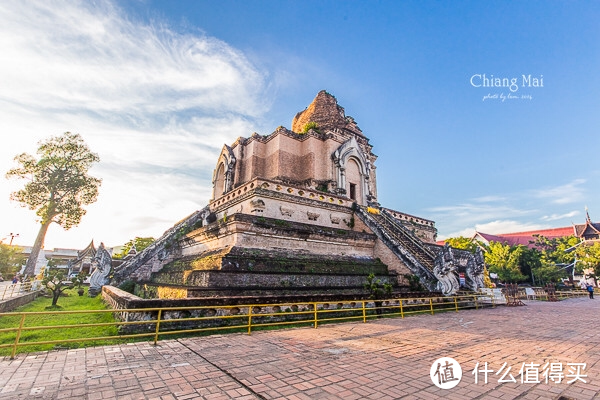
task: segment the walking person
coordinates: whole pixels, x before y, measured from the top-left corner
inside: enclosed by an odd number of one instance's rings
[[[587,289],[589,296],[590,300],[591,299],[595,298],[593,297],[594,293],[594,287],[593,285],[589,285],[588,284]]]

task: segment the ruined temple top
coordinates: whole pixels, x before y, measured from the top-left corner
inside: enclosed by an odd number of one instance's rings
[[[335,130],[335,128],[364,137],[363,133],[357,125],[352,117],[345,115],[344,108],[338,105],[335,97],[322,89],[317,95],[310,105],[303,111],[297,113],[292,122],[292,131],[299,133],[303,131],[304,126],[310,122],[316,122],[320,131],[325,132],[328,130]]]

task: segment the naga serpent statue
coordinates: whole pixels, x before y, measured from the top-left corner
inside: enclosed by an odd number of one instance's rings
[[[97,250],[96,254],[92,261],[92,267],[95,267],[90,277],[90,287],[88,293],[90,297],[95,297],[100,293],[102,286],[109,283],[109,277],[112,267],[112,258],[109,252],[105,248],[103,243],[101,243]]]
[[[437,290],[441,291],[443,295],[453,295],[459,288],[459,284],[456,273],[457,269],[451,247],[447,243],[438,254],[434,261],[434,265],[433,272],[438,281]]]
[[[478,247],[476,251],[474,256],[470,257],[466,269],[466,273],[468,278],[467,282],[469,286],[472,290],[477,291],[481,288],[485,288],[484,279],[484,269],[485,265],[484,258],[482,250]]]

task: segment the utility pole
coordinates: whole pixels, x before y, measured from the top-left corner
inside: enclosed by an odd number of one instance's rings
[[[10,236],[11,237],[10,241],[9,246],[12,246],[12,243],[14,238],[19,236],[19,234],[17,233],[15,234],[11,232],[8,236]]]

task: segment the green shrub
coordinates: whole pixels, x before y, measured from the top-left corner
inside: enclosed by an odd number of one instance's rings
[[[315,132],[319,132],[319,128],[317,123],[311,121],[304,125],[303,130],[302,128],[302,133],[307,133],[310,129],[317,131]]]
[[[122,290],[131,294],[134,294],[135,286],[135,282],[130,280],[126,280],[120,284],[118,288]]]

